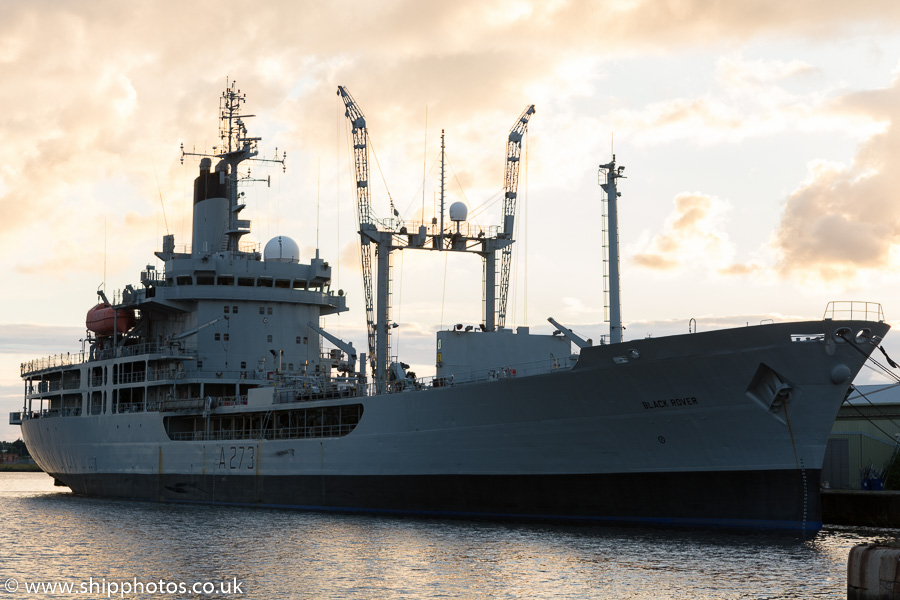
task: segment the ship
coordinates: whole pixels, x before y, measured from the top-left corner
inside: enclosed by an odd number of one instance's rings
[[[502,225],[484,230],[467,223],[464,204],[444,208],[428,223],[404,223],[397,213],[378,220],[371,206],[366,118],[345,87],[338,88],[353,141],[355,185],[367,322],[367,354],[325,328],[322,319],[348,310],[345,293],[332,288],[332,267],[318,254],[302,262],[297,242],[279,235],[262,246],[241,239],[252,230],[241,214],[248,165],[260,162],[285,167],[286,155],[261,158],[258,138],[248,135],[245,95],[231,82],[219,99],[219,145],[210,153],[181,151],[200,166],[193,186],[192,243],[179,247],[167,232],[156,255],[163,267],[146,266],[137,285],[129,285],[109,299],[103,292],[88,314],[83,352],[33,360],[20,365],[25,387],[23,410],[11,414],[37,464],[60,484],[89,497],[434,517],[771,528],[814,532],[821,527],[820,478],[828,433],[857,373],[889,330],[879,303],[830,302],[821,320],[777,323],[632,340],[623,339],[618,284],[617,184],[625,170],[612,159],[598,168],[604,199],[610,334],[595,344],[553,319],[550,335],[505,326],[519,159],[532,105],[523,111],[508,135]],[[475,253],[483,258],[483,321],[476,326],[457,324],[435,333],[435,376],[419,378],[391,354],[391,253],[414,250]]]

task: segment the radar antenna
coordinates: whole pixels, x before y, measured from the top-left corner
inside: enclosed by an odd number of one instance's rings
[[[280,164],[286,172],[286,152],[282,152],[280,159],[276,148],[274,158],[258,158],[258,143],[261,137],[250,137],[244,120],[256,116],[251,114],[241,114],[241,105],[246,102],[246,94],[236,87],[236,81],[230,80],[220,98],[219,136],[220,144],[212,147],[213,153],[185,151],[183,142],[180,147],[182,165],[186,156],[194,156],[206,159],[220,159],[215,169],[225,181],[225,196],[228,201],[228,221],[222,250],[239,251],[239,239],[250,231],[250,221],[239,219],[239,213],[246,206],[238,202],[243,194],[238,192],[238,186],[247,183],[265,181],[270,185],[270,178],[260,179],[251,177],[249,168],[243,173],[237,167],[246,160],[262,164]]]

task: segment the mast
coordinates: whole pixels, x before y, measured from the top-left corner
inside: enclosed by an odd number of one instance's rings
[[[201,156],[201,172],[194,185],[194,204],[192,250],[194,256],[206,255],[221,251],[238,252],[241,237],[250,232],[250,220],[239,219],[239,214],[245,207],[239,200],[238,186],[242,183],[267,180],[251,179],[249,172],[239,173],[238,166],[247,159],[259,163],[276,163],[285,168],[286,152],[279,159],[277,153],[274,159],[257,158],[259,137],[248,137],[244,119],[256,116],[251,114],[241,114],[241,104],[246,102],[246,96],[236,86],[236,82],[232,80],[220,98],[219,136],[221,145],[214,147],[212,153],[186,152],[181,144],[182,164],[185,156]],[[220,159],[213,167],[212,158]]]
[[[599,166],[599,173],[606,176],[606,182],[600,184],[607,196],[608,210],[608,251],[609,273],[609,303],[610,343],[622,343],[622,330],[623,330],[621,314],[619,264],[618,230],[617,223],[617,198],[622,194],[617,191],[616,182],[617,178],[623,178],[624,166],[616,167],[614,153],[611,162]]]
[[[440,196],[440,228],[439,232],[440,238],[440,247],[443,248],[444,230],[445,196],[445,134],[444,129],[442,129],[441,138],[441,153]]]

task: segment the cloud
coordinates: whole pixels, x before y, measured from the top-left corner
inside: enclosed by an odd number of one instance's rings
[[[718,270],[719,273],[723,275],[728,275],[741,276],[750,275],[760,271],[762,267],[756,264],[752,264],[734,263]]]
[[[850,284],[867,272],[889,271],[895,263],[900,243],[900,205],[896,201],[896,191],[900,185],[900,171],[893,167],[900,150],[900,81],[898,77],[889,88],[846,95],[834,102],[834,109],[850,112],[862,111],[889,120],[889,124],[882,133],[874,135],[861,146],[850,167],[819,160],[809,164],[808,179],[788,196],[773,244],[778,255],[778,269],[782,276],[812,278]]]
[[[632,255],[632,259],[638,266],[661,271],[671,271],[699,266],[723,268],[725,263],[734,253],[733,246],[724,228],[725,219],[730,208],[726,201],[700,193],[682,193],[675,197],[673,210],[667,218],[661,231],[651,238],[638,243],[638,248]]]
[[[391,149],[384,164],[418,164],[423,106],[443,125],[458,125],[453,134],[472,160],[456,165],[461,180],[496,189],[500,151],[483,142],[484,132],[513,118],[539,82],[553,85],[548,103],[592,95],[611,46],[621,53],[652,47],[690,46],[791,30],[814,36],[855,26],[888,27],[900,20],[896,3],[858,6],[849,20],[844,4],[836,2],[751,2],[649,1],[594,3],[580,1],[435,3],[395,0],[375,5],[301,2],[266,3],[249,14],[221,10],[218,2],[159,2],[134,5],[102,0],[87,6],[49,0],[38,5],[22,3],[7,6],[0,27],[0,77],[17,83],[15,91],[0,98],[0,121],[6,141],[0,153],[4,213],[0,234],[40,225],[55,230],[67,226],[52,215],[61,198],[74,189],[77,201],[88,201],[91,191],[78,186],[85,181],[92,185],[118,175],[128,178],[142,203],[159,196],[177,198],[184,195],[175,159],[177,142],[183,136],[188,148],[215,144],[209,100],[229,74],[251,91],[253,111],[275,115],[287,125],[271,141],[301,153],[332,145],[335,123],[302,115],[333,113],[335,84],[348,84],[364,101],[377,144]],[[644,131],[681,138],[703,123],[727,132],[744,131],[745,112],[703,97],[652,105],[642,114],[630,115]],[[801,63],[754,65],[726,64],[720,69],[731,82],[799,76],[807,68]],[[146,166],[158,159],[160,188]],[[220,36],[230,28],[241,29],[241,37]]]
[[[823,75],[818,68],[799,60],[749,60],[739,54],[720,58],[716,64],[716,88],[692,97],[677,97],[651,103],[639,109],[624,108],[612,111],[610,116],[618,132],[647,144],[669,143],[678,140],[687,140],[696,144],[735,143],[750,139],[770,136],[787,131],[814,133],[833,132],[863,138],[883,130],[883,122],[870,112],[863,110],[836,110],[830,97],[834,90],[809,87]]]
[[[359,243],[355,240],[352,242],[344,244],[340,250],[341,264],[341,268],[347,271],[355,274],[360,272],[361,268],[359,250]],[[373,252],[373,261],[374,259],[374,250]]]
[[[821,76],[822,71],[806,62],[799,60],[782,61],[778,60],[747,60],[740,56],[728,56],[719,59],[716,66],[717,79],[722,87],[729,90],[757,89],[761,87],[767,87],[777,82],[782,82],[794,79],[809,79]]]
[[[6,6],[0,29],[0,73],[5,81],[17,81],[15,91],[0,98],[0,118],[6,141],[0,152],[7,210],[0,226],[2,233],[34,222],[34,214],[47,214],[72,182],[101,180],[113,173],[127,173],[146,199],[156,196],[156,185],[143,165],[127,164],[134,156],[173,157],[173,142],[186,135],[187,147],[216,141],[207,131],[209,98],[228,75],[237,76],[252,92],[254,110],[286,120],[290,137],[307,136],[300,148],[332,143],[333,122],[298,117],[328,111],[336,83],[346,83],[364,99],[378,140],[388,146],[401,139],[406,153],[420,156],[419,135],[408,134],[419,127],[424,105],[446,124],[465,122],[456,135],[481,139],[485,124],[508,120],[523,103],[524,91],[537,80],[554,83],[554,97],[567,98],[592,94],[599,61],[614,48],[622,55],[639,49],[702,45],[787,31],[818,37],[860,26],[888,29],[900,21],[900,8],[892,2],[857,5],[849,19],[845,4],[834,1],[763,2],[646,1],[597,3],[582,1],[529,2],[483,2],[472,0],[442,3],[395,0],[374,5],[363,2],[342,3],[284,2],[257,6],[252,13],[223,11],[217,2],[159,2],[130,5],[108,0],[85,5],[49,0],[38,5],[23,2]],[[666,106],[652,106],[645,120],[646,129],[710,121],[727,130],[739,127],[743,114],[707,100],[695,102],[685,99]],[[175,165],[165,165],[159,175],[167,193],[179,196]],[[789,61],[774,72],[777,77],[796,76],[805,66]],[[494,149],[486,148],[473,155],[472,165],[492,164]],[[772,65],[762,65],[751,78],[760,79],[772,74]],[[471,168],[484,177],[490,172],[459,164],[461,180]],[[220,31],[241,30],[241,36],[220,36]],[[749,79],[745,65],[738,81]]]
[[[80,338],[84,337],[85,329],[77,327],[48,326],[25,324],[0,324],[0,354],[35,354],[32,358],[51,352],[77,348]]]
[[[668,259],[657,253],[641,253],[633,256],[632,259],[636,265],[646,268],[665,271],[675,269],[681,264],[677,261]]]
[[[854,12],[854,24],[844,20],[846,5],[837,0],[785,2],[774,0],[742,0],[711,2],[707,0],[644,0],[624,4],[624,10],[618,12],[616,24],[622,35],[630,36],[638,33],[648,37],[655,36],[658,44],[663,45],[691,40],[698,45],[728,38],[743,40],[762,34],[789,34],[817,39],[825,39],[862,22],[874,29],[888,28],[900,18],[900,8],[888,1],[861,5]]]

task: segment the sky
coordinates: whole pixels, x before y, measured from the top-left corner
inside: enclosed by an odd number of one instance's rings
[[[447,203],[463,201],[477,227],[499,225],[507,133],[526,105],[536,105],[523,146],[509,324],[549,334],[548,316],[595,340],[606,332],[603,286],[602,206],[597,169],[614,154],[626,177],[620,181],[619,226],[622,302],[626,339],[687,332],[690,318],[702,330],[775,321],[820,319],[832,299],[880,302],[889,323],[900,323],[900,205],[894,195],[900,175],[890,160],[900,152],[900,7],[892,1],[777,0],[433,1],[265,2],[249,8],[215,2],[0,2],[0,134],[0,232],[5,250],[0,291],[0,440],[19,437],[4,415],[22,407],[21,361],[80,350],[85,316],[101,287],[111,293],[140,278],[167,233],[190,244],[191,187],[198,163],[178,150],[209,151],[217,140],[218,97],[232,79],[246,96],[250,135],[262,136],[261,155],[287,152],[287,169],[254,167],[254,174],[272,183],[245,188],[253,240],[263,244],[276,235],[288,235],[300,244],[302,261],[319,252],[333,267],[333,286],[346,290],[350,312],[323,320],[326,328],[365,349],[365,322],[346,122],[336,87],[346,85],[365,114],[373,150],[371,183],[374,210],[387,218],[391,198],[405,220],[435,216],[441,130],[447,147]],[[433,339],[437,329],[481,322],[481,263],[477,257],[408,251],[394,257],[394,352],[421,375],[433,373]],[[884,346],[900,358],[900,336],[887,335]],[[865,369],[857,382],[878,381]]]

